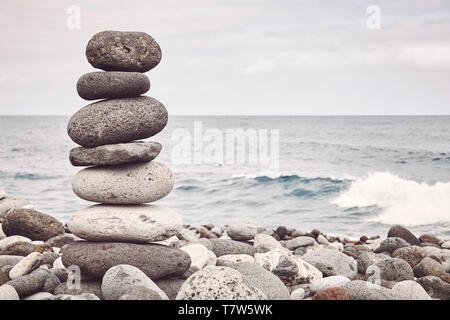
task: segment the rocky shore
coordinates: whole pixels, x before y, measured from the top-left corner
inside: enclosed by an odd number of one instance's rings
[[[158,235],[166,240],[156,241],[142,239],[141,243],[125,242],[136,238],[137,229],[132,228],[121,230],[124,241],[86,241],[71,233],[67,227],[49,215],[31,209],[13,208],[8,196],[0,201],[1,216],[0,249],[0,300],[92,300],[105,299],[109,300],[214,299],[244,300],[248,299],[267,300],[450,300],[450,238],[440,238],[427,233],[417,237],[402,226],[392,226],[384,237],[375,236],[356,239],[326,235],[317,230],[303,232],[281,226],[274,229],[260,228],[248,222],[219,226],[210,225],[198,226],[185,225],[175,232],[168,216],[164,211],[162,216],[167,222],[158,224]],[[78,282],[73,273],[73,265],[81,269]],[[95,224],[91,228],[101,231],[109,227]]]

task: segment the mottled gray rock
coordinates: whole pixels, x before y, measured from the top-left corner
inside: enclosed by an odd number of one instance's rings
[[[255,263],[255,261],[254,257],[246,254],[231,254],[229,255],[224,255],[218,258],[217,257],[216,264],[218,266],[228,266],[232,267],[233,264],[245,262],[250,263]]]
[[[109,30],[97,33],[90,39],[86,48],[86,56],[89,62],[93,67],[109,71],[126,71],[147,72],[156,66],[160,61],[162,56],[161,49],[156,41],[148,34],[141,32],[111,31]]]
[[[422,261],[413,268],[414,274],[416,277],[433,276],[439,277],[441,279],[445,281],[450,280],[450,275],[447,274],[444,268],[440,263],[429,257],[424,257]]]
[[[97,280],[84,280],[80,282],[80,288],[75,288],[71,286],[66,282],[62,283],[58,286],[54,290],[53,294],[58,295],[62,294],[69,295],[79,295],[85,293],[91,293],[96,295],[99,299],[103,299],[101,288],[101,281]]]
[[[390,238],[385,239],[380,243],[379,247],[374,250],[375,253],[389,252],[390,253],[394,252],[396,249],[404,247],[410,246],[410,244],[404,240],[405,239],[392,237]]]
[[[65,245],[73,242],[81,240],[80,238],[70,233],[66,233],[51,238],[46,241],[46,243],[52,247],[55,247],[60,248]]]
[[[411,232],[407,229],[401,226],[397,225],[394,225],[396,226],[391,227],[387,235],[388,238],[401,238],[405,240],[407,242],[412,245],[420,245],[420,242],[418,238]]]
[[[176,297],[182,285],[185,281],[185,279],[173,278],[171,279],[162,279],[156,280],[154,281],[157,286],[166,293],[170,300],[175,300]]]
[[[9,236],[16,235],[20,235],[28,238],[32,240],[40,240],[45,241],[53,237],[64,233],[64,227],[58,220],[46,214],[30,209],[15,209],[8,212],[4,217],[2,227],[5,234]]]
[[[22,276],[5,283],[12,286],[17,292],[21,298],[26,297],[38,292],[48,292],[52,293],[54,290],[60,283],[59,279],[53,273],[48,270],[42,269],[39,268],[27,275]]]
[[[181,231],[183,225],[181,216],[176,212],[169,208],[156,205],[129,205],[125,206],[103,205],[95,205],[79,211],[71,217],[67,224],[72,233],[81,238],[91,241],[117,241],[139,243],[151,242],[165,240]]]
[[[314,245],[316,242],[314,238],[307,236],[300,236],[286,242],[286,248],[290,250],[294,250],[299,247],[304,247]]]
[[[414,281],[410,280],[405,280],[395,284],[392,289],[392,293],[398,298],[404,300],[431,300],[431,298],[421,285]]]
[[[389,258],[390,257],[384,254],[376,254],[372,252],[366,251],[368,252],[362,252],[358,257],[357,264],[358,272],[362,274],[365,274],[367,269],[369,266],[378,262]]]
[[[317,268],[322,272],[324,276],[342,275],[350,279],[352,279],[356,276],[357,272],[357,265],[356,261],[352,258],[344,254],[334,250],[324,249],[320,249],[318,250],[310,251],[303,255],[302,259],[311,264]]]
[[[122,295],[118,300],[162,300],[161,296],[156,292],[155,291],[143,286],[135,286],[127,292]]]
[[[348,282],[342,286],[347,292],[351,300],[390,300],[394,299],[394,295],[392,293],[391,289],[388,289],[375,284],[360,280],[354,280],[349,282]]]
[[[29,201],[26,200],[18,197],[14,197],[10,196],[12,197],[6,197],[0,200],[0,222],[2,221],[4,216],[9,210],[14,209],[18,209],[30,205]]]
[[[9,255],[26,256],[31,253],[35,251],[36,245],[35,245],[29,241],[17,241],[6,245],[1,248],[0,253],[2,255]]]
[[[417,279],[417,281],[425,290],[430,296],[434,298],[438,298],[444,300],[450,300],[450,284],[445,282],[439,278],[435,276],[425,276]]]
[[[106,271],[112,267],[121,264],[128,264],[136,267],[142,271],[153,280],[181,275],[189,269],[191,262],[189,255],[182,250],[161,245],[151,244],[141,244],[123,243],[119,242],[113,243],[97,242],[99,243],[79,241],[71,243],[65,246],[61,250],[63,264],[68,266],[73,265],[78,265],[82,273],[88,275],[95,277],[103,277]]]
[[[261,290],[269,300],[286,300],[290,299],[289,292],[287,288],[280,279],[270,272],[260,266],[253,263],[241,262],[233,265],[232,268],[240,272],[248,281],[251,285]]]
[[[382,260],[368,267],[366,271],[365,277],[367,281],[371,282],[376,283],[381,280],[391,281],[395,281],[397,282],[405,280],[414,280],[414,275],[412,267],[405,261],[401,259],[395,258],[387,258],[389,259]]]
[[[413,246],[405,247],[397,249],[392,253],[392,257],[402,259],[409,263],[412,267],[416,266],[423,258],[427,256],[427,254],[426,250],[421,247],[417,246]]]
[[[0,255],[0,268],[2,268],[5,266],[9,266],[13,267],[14,266],[24,258],[23,256],[7,255]]]
[[[121,264],[113,267],[108,270],[103,277],[101,289],[105,300],[117,300],[122,296],[130,291],[137,286],[141,286],[153,290],[159,295],[161,299],[165,300],[169,299],[165,293],[143,272],[137,268],[131,265]]]
[[[255,248],[245,243],[240,242],[232,240],[222,239],[210,239],[213,247],[212,251],[214,252],[217,257],[230,254],[246,254],[254,256],[255,252]]]
[[[236,224],[231,224],[226,230],[229,237],[234,240],[243,241],[249,240],[254,238],[254,237],[257,233],[257,227],[249,223],[234,223]]]
[[[141,141],[137,142],[104,145],[91,148],[79,147],[71,149],[69,158],[72,165],[77,166],[110,165],[117,165],[129,163],[144,162],[148,162],[155,159],[160,153],[162,146],[156,142],[144,142]]]
[[[173,188],[174,180],[171,170],[162,164],[154,161],[146,163],[135,163],[109,167],[91,167],[83,169],[74,176],[72,186],[74,193],[81,198],[88,201],[97,202],[107,204],[141,204],[156,201],[168,195]]]
[[[19,300],[19,296],[15,289],[12,286],[8,285],[1,285],[0,288],[0,301],[5,300]]]
[[[80,77],[77,83],[77,91],[80,97],[87,100],[106,99],[125,98],[138,96],[147,92],[150,88],[150,82],[147,76],[141,73],[135,72],[127,72],[113,71],[111,72],[91,72]]]
[[[149,138],[160,132],[166,126],[168,117],[167,111],[161,102],[153,98],[145,96],[119,99],[104,100],[90,104],[82,108],[70,118],[67,129],[69,135],[73,141],[84,147],[95,147],[101,145],[131,142],[130,141]]]
[[[341,287],[345,284],[351,280],[344,276],[336,275],[338,276],[332,276],[314,280],[311,282],[310,289],[311,293],[315,293],[322,290],[329,288],[337,287]]]
[[[297,288],[291,292],[291,299],[294,300],[303,300],[305,297],[305,289],[301,288]]]
[[[261,290],[255,287],[239,272],[229,267],[224,267],[208,266],[201,270],[195,273],[184,282],[179,291],[176,298],[178,300],[265,300],[267,298]]]

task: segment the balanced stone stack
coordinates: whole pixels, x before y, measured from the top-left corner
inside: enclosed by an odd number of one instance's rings
[[[144,73],[155,67],[161,61],[161,49],[155,40],[146,33],[138,32],[103,31],[93,36],[87,45],[86,56],[91,65],[104,71],[88,73],[82,76],[77,83],[77,90],[80,96],[87,100],[104,99],[85,106],[70,118],[68,125],[68,133],[71,139],[81,146],[70,150],[70,161],[75,166],[88,166],[74,176],[72,186],[75,194],[85,200],[100,203],[78,211],[67,223],[68,229],[75,235],[87,241],[79,241],[66,245],[61,251],[63,264],[67,267],[73,265],[79,266],[83,276],[100,278],[112,267],[124,264],[136,267],[153,280],[182,275],[190,268],[191,258],[182,250],[154,243],[165,240],[179,233],[183,227],[181,216],[169,208],[151,204],[169,194],[173,188],[174,180],[170,169],[155,160],[162,148],[159,143],[138,141],[154,136],[166,126],[168,115],[164,105],[156,99],[142,95],[150,89],[150,81]]]

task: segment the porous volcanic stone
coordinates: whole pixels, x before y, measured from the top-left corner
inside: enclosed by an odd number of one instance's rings
[[[224,239],[210,239],[213,247],[212,252],[218,257],[225,255],[234,254],[246,254],[254,256],[255,252],[255,248],[245,243],[237,241]]]
[[[134,142],[130,143],[125,143],[108,145],[104,145],[92,148],[79,147],[71,149],[69,158],[72,165],[77,166],[109,165],[116,165],[139,162],[148,162],[155,159],[160,153],[162,146],[156,142]]]
[[[162,55],[161,50],[157,42],[148,34],[141,32],[109,31],[103,31],[96,34],[90,39],[86,48],[86,56],[90,64],[94,67],[109,71],[127,71],[146,72],[152,69],[160,62]]]
[[[142,271],[153,280],[162,278],[180,276],[189,269],[191,262],[189,255],[180,249],[154,244],[139,244],[116,242],[117,243],[93,242],[88,242],[80,241],[68,244],[61,249],[62,257],[62,261],[65,266],[76,265],[80,267],[82,274],[88,275],[99,278],[103,276],[108,269],[119,264],[126,264],[134,266]]]
[[[104,100],[90,104],[82,108],[70,118],[67,129],[70,138],[75,142],[84,147],[95,147],[100,145],[130,142],[134,140],[145,139],[150,137],[158,133],[164,128],[167,123],[168,117],[167,111],[161,102],[153,98],[145,96],[119,99]]]
[[[171,170],[159,162],[152,161],[147,163],[139,163],[127,164],[111,167],[91,167],[83,169],[74,176],[72,183],[72,188],[74,193],[81,198],[88,201],[110,204],[141,204],[156,201],[168,195],[173,188],[174,180]]]
[[[30,209],[15,209],[10,211],[5,215],[2,227],[5,234],[9,236],[14,235],[20,235],[31,239],[32,240],[40,240],[45,241],[51,238],[64,233],[64,227],[58,220],[46,214]]]
[[[80,97],[87,100],[106,99],[125,98],[138,96],[147,92],[150,88],[150,82],[147,76],[141,73],[135,72],[92,72],[84,75],[77,81],[77,90]]]

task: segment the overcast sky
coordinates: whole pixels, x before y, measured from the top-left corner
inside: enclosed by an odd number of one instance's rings
[[[145,31],[157,40],[163,50],[163,59],[156,68],[147,73],[151,82],[151,89],[147,94],[163,102],[171,115],[234,114],[450,114],[450,0],[374,0],[370,1],[332,0],[140,0],[117,1],[105,0],[68,1],[2,0],[0,26],[2,30],[0,60],[0,114],[72,114],[88,103],[77,96],[75,83],[82,74],[94,71],[84,56],[86,43],[92,35],[103,30]],[[365,23],[370,15],[365,11],[369,5],[378,5],[381,10],[381,30],[369,30]],[[77,5],[81,10],[81,29],[70,30],[66,25],[68,5]]]

